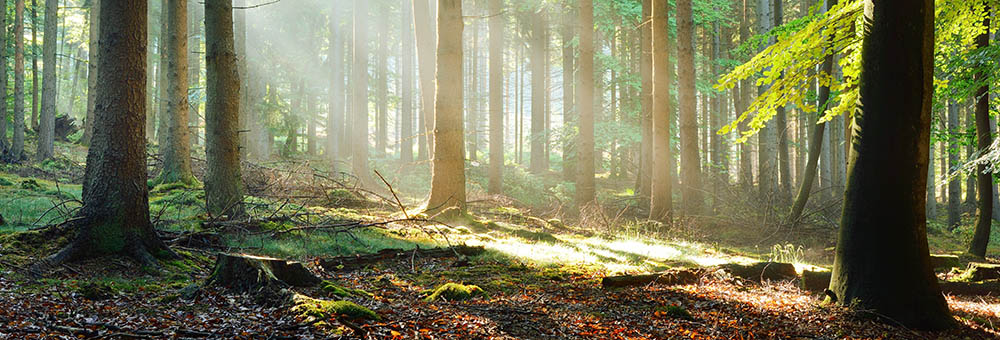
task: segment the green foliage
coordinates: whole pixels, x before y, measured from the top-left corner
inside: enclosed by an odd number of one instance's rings
[[[333,301],[311,298],[307,296],[297,294],[293,297],[294,305],[291,310],[305,317],[313,318],[317,320],[323,320],[335,317],[345,317],[349,319],[359,319],[378,320],[381,318],[372,310],[349,301]]]
[[[344,287],[339,285],[334,282],[330,281],[323,281],[320,285],[322,291],[326,293],[328,296],[345,297],[373,297],[373,294],[364,290],[360,289],[356,289]]]
[[[467,285],[456,283],[446,283],[429,292],[429,294],[424,300],[429,302],[436,301],[443,298],[448,301],[460,301],[470,299],[474,297],[487,296],[486,292],[476,285]]]
[[[791,244],[780,245],[779,243],[772,246],[769,261],[780,263],[800,263],[805,259],[804,248],[801,246],[796,247],[795,245]]]

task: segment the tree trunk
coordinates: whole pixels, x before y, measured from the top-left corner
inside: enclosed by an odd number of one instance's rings
[[[57,76],[56,71],[57,67],[56,54],[57,43],[56,39],[58,28],[58,0],[45,0],[45,36],[53,39],[46,38],[43,42],[43,55],[45,68],[43,70],[43,88],[41,108],[41,114],[39,118],[36,160],[40,162],[54,156],[54,127],[56,111]]]
[[[286,286],[308,287],[320,284],[322,280],[311,272],[303,263],[272,258],[238,254],[219,254],[212,273],[206,281],[206,285],[215,285],[228,288],[236,292],[274,293]]]
[[[926,186],[927,190],[926,209],[926,215],[928,220],[937,218],[937,205],[935,180],[936,181],[934,167],[935,144],[930,142],[929,149],[929,156],[927,180],[928,182]]]
[[[156,83],[157,95],[153,98],[157,106],[156,115],[156,140],[159,147],[159,155],[163,157],[167,142],[170,118],[168,111],[168,86],[169,58],[167,48],[169,37],[169,30],[167,14],[167,9],[169,6],[169,0],[161,0],[160,25],[159,37],[157,45],[159,58],[158,75],[156,79]]]
[[[352,95],[353,127],[354,145],[352,155],[352,168],[354,175],[358,177],[363,184],[368,184],[368,149],[369,145],[368,134],[368,47],[367,29],[368,17],[368,0],[356,0],[354,11],[354,42],[352,75],[353,80],[351,85],[353,89]]]
[[[695,90],[695,71],[693,43],[694,39],[694,30],[691,0],[678,0],[677,5],[677,32],[679,105],[681,156],[681,182],[683,208],[685,213],[695,215],[701,213],[703,202],[703,196],[701,190],[701,177],[700,160],[698,146],[698,132]]]
[[[722,136],[715,133],[722,127],[722,114],[721,110],[723,106],[721,104],[724,100],[724,92],[717,92],[711,89],[708,94],[710,97],[710,106],[709,129],[705,134],[710,137],[710,147],[711,151],[709,169],[711,175],[712,211],[718,211],[721,205],[719,197],[724,187],[729,181],[725,178],[726,170],[723,166],[724,157]],[[710,72],[709,79],[717,79],[719,71],[717,65],[721,56],[721,44],[720,39],[721,29],[719,19],[712,23],[713,30],[715,33],[711,35],[711,57],[709,71]]]
[[[989,242],[993,211],[993,192],[994,186],[991,174],[987,172],[987,164],[977,163],[976,171],[977,179],[977,190],[979,194],[977,220],[974,235],[969,247],[969,253],[982,257],[986,255]],[[989,110],[989,85],[984,85],[979,88],[976,93],[975,119],[977,135],[977,148],[983,155],[988,151],[992,141],[991,124]],[[989,33],[988,28],[990,27],[989,16],[985,16],[983,25],[988,29],[976,37],[977,48],[984,49],[989,46]],[[981,72],[976,75],[977,80],[983,81],[987,79],[985,73]],[[989,7],[986,7],[986,12],[989,13]]]
[[[37,38],[38,24],[37,20],[38,2],[41,0],[32,0],[31,5],[31,16],[30,20],[32,33],[31,38],[32,77],[32,101],[31,124],[31,129],[37,132],[39,129],[39,89],[38,85],[40,81],[38,72],[39,68],[38,57],[38,42]]]
[[[639,206],[648,208],[651,202],[645,199],[651,197],[652,178],[654,174],[653,161],[654,155],[653,150],[654,146],[653,131],[653,63],[652,46],[653,42],[652,5],[652,0],[642,0],[642,26],[640,26],[639,67],[641,80],[640,97],[640,123],[641,137],[639,155],[639,166],[636,185],[636,194],[639,198]]]
[[[234,45],[234,27],[232,3],[227,1],[207,1],[205,5],[207,90],[206,113],[206,148],[207,168],[205,178],[205,189],[208,212],[214,216],[227,215],[231,217],[238,217],[244,214],[242,205],[243,193],[240,161],[238,129],[239,125],[240,79]]]
[[[504,57],[503,53],[504,41],[504,18],[502,14],[502,0],[488,0],[489,27],[488,35],[489,43],[489,136],[489,176],[488,190],[489,194],[503,194],[502,186],[504,161],[503,90],[503,71]]]
[[[402,102],[401,115],[400,156],[400,160],[405,163],[412,162],[414,158],[413,149],[413,116],[414,112],[413,105],[413,85],[414,69],[413,54],[415,50],[413,39],[406,38],[413,35],[412,7],[404,3],[402,7],[401,21],[402,29],[402,55],[401,53],[402,85],[401,97]]]
[[[2,60],[2,66],[0,69],[0,91],[3,95],[3,100],[0,100],[0,162],[4,162],[8,156],[9,146],[7,139],[7,128],[8,104],[6,98],[8,94],[8,75],[7,71],[8,61],[7,48],[8,36],[7,23],[8,3],[4,2],[0,7],[2,10],[3,15],[0,15],[0,46],[4,46],[0,51],[0,60]]]
[[[340,4],[331,2],[329,17],[329,30],[330,40],[328,65],[330,70],[329,104],[326,130],[327,132],[327,157],[331,164],[331,169],[336,169],[336,161],[342,153],[340,141],[344,132],[344,67],[344,54],[340,31],[341,15],[339,11]],[[404,43],[410,39],[404,39]],[[404,49],[404,55],[408,52]]]
[[[649,219],[665,222],[670,222],[672,210],[672,194],[673,172],[670,167],[670,159],[672,158],[670,125],[673,119],[672,114],[670,89],[672,82],[672,70],[669,63],[669,49],[670,45],[669,24],[669,5],[667,0],[652,0],[651,5],[650,37],[651,43],[651,61],[652,73],[651,86],[652,156],[650,214]]]
[[[51,264],[111,254],[127,255],[146,265],[156,265],[155,257],[176,257],[157,236],[149,219],[146,160],[143,119],[145,102],[146,55],[143,49],[146,43],[146,3],[123,0],[104,0],[101,5],[101,56],[98,68],[97,106],[94,135],[88,154],[83,184],[83,207],[80,211],[75,239],[65,248],[48,259]]]
[[[84,123],[84,133],[80,142],[82,145],[89,146],[92,139],[93,133],[94,110],[97,80],[97,73],[99,42],[99,34],[98,29],[100,25],[100,18],[99,14],[100,8],[100,0],[91,0],[91,6],[89,10],[89,24],[88,70],[86,116]]]
[[[954,100],[948,101],[948,114],[947,118],[948,136],[949,142],[946,150],[948,162],[948,168],[944,170],[946,174],[956,170],[959,166],[958,151],[961,147],[958,139],[955,135],[960,132],[958,130],[958,125],[959,114],[958,105]],[[948,182],[947,215],[947,225],[950,230],[954,230],[961,222],[960,216],[961,194],[961,183],[957,176],[953,176]]]
[[[9,157],[13,162],[19,162],[25,158],[24,148],[25,136],[25,105],[24,101],[25,93],[24,39],[24,0],[16,0],[15,5],[14,39],[15,41],[14,74],[14,89],[13,136],[11,150]]]
[[[538,11],[531,16],[531,33],[530,38],[531,60],[531,122],[529,142],[530,146],[530,172],[534,174],[541,174],[547,170],[544,163],[545,133],[544,121],[545,95],[545,84],[545,36],[548,30],[544,12]]]
[[[159,118],[169,121],[165,132],[166,144],[160,146],[163,157],[163,168],[159,176],[154,182],[159,183],[182,183],[191,185],[196,182],[191,169],[190,158],[190,140],[188,136],[188,85],[188,43],[187,0],[168,1],[168,7],[163,9],[167,13],[168,25],[169,30],[164,50],[167,55],[167,67],[166,71],[167,85],[167,97],[162,99],[167,101],[167,111]]]
[[[413,0],[413,9],[414,34],[416,43],[419,74],[419,81],[421,106],[422,110],[421,114],[424,119],[424,126],[425,133],[423,137],[426,141],[427,147],[427,153],[426,157],[431,158],[434,149],[434,136],[435,82],[436,57],[435,52],[436,39],[433,26],[436,19],[432,16],[428,0]],[[425,159],[418,156],[418,159]]]
[[[376,138],[375,157],[384,157],[386,152],[388,136],[388,112],[387,108],[388,96],[387,86],[388,82],[387,72],[388,68],[387,57],[388,25],[387,15],[379,14],[377,21],[378,32],[377,33],[377,48],[375,65],[376,71],[375,79],[376,99]],[[385,13],[385,8],[381,7],[376,11],[379,13]]]
[[[949,328],[955,325],[931,267],[927,244],[924,208],[931,114],[934,32],[934,1],[893,2],[865,0],[865,21],[868,25],[862,48],[862,64],[857,125],[852,148],[844,207],[830,288],[839,304],[856,308],[907,327],[931,330]]]
[[[194,90],[200,94],[194,97],[197,98],[189,107],[189,131],[188,135],[190,139],[189,145],[197,145],[200,143],[199,138],[200,113],[201,99],[204,92],[201,88],[201,57],[202,49],[201,45],[202,37],[201,24],[203,21],[203,16],[201,12],[201,7],[197,0],[188,0],[189,18],[189,29],[188,33],[190,38],[188,46],[189,77],[190,83],[189,88],[196,89]]]
[[[438,212],[450,207],[457,207],[464,210],[466,202],[464,163],[463,99],[462,68],[457,66],[462,64],[462,33],[464,24],[462,20],[462,0],[439,0],[439,13],[437,21],[438,42],[436,67],[437,73],[436,81],[438,86],[436,93],[434,121],[434,150],[432,158],[432,177],[430,197],[427,204],[427,211]]]
[[[594,41],[593,37],[594,29],[593,0],[580,0],[579,5],[579,70],[576,88],[577,98],[577,109],[579,116],[579,134],[577,140],[577,166],[579,170],[576,185],[576,199],[578,207],[583,207],[595,201],[596,197],[594,162],[594,107],[593,103],[594,93]]]
[[[790,156],[788,142],[788,127],[786,109],[783,105],[776,108],[775,121],[775,126],[772,130],[777,134],[777,150],[779,181],[779,196],[780,202],[787,203],[791,196],[791,177]],[[773,11],[774,27],[780,27],[783,23],[783,9],[781,0],[773,0],[774,7]]]

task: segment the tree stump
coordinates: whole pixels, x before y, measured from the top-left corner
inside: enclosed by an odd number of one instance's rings
[[[828,271],[818,271],[804,270],[802,276],[801,286],[804,290],[812,292],[822,292],[828,288],[831,280],[832,272]]]
[[[960,257],[956,255],[942,254],[931,254],[930,257],[933,268],[944,268],[961,267],[961,262]]]
[[[719,267],[728,272],[732,275],[738,277],[748,280],[758,282],[765,280],[777,281],[782,280],[792,280],[798,277],[797,273],[793,265],[788,263],[764,262],[761,262],[750,265],[745,265],[733,263],[724,264]]]
[[[289,286],[307,287],[319,284],[322,280],[310,272],[302,263],[293,261],[240,254],[225,254],[219,253],[213,272],[207,281],[205,285],[217,285],[241,292],[256,292],[277,290]]]
[[[970,281],[975,282],[983,281],[987,280],[1000,279],[1000,265],[985,263],[970,263],[966,272],[963,276]]]

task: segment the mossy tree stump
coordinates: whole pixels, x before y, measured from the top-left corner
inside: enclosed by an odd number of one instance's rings
[[[271,291],[290,286],[306,287],[320,284],[322,280],[310,272],[302,263],[298,262],[279,259],[240,254],[219,254],[213,272],[207,281],[205,285],[219,285],[236,291],[245,292]]]

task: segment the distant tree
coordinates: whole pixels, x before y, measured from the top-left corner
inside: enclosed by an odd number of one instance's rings
[[[839,304],[852,307],[910,328],[934,330],[948,328],[955,325],[939,287],[929,259],[924,207],[930,134],[934,39],[934,0],[904,1],[865,0],[863,44],[861,54],[859,104],[855,112],[855,128],[843,212],[830,289]]]
[[[670,167],[670,160],[673,156],[671,150],[671,138],[670,125],[673,120],[670,91],[673,71],[670,62],[669,50],[671,41],[669,30],[669,7],[668,0],[652,0],[650,12],[651,18],[650,24],[651,60],[652,77],[651,82],[651,91],[652,155],[652,163],[650,199],[650,219],[663,222],[669,222],[672,211],[672,194],[673,172]]]
[[[776,136],[776,140],[779,178],[778,183],[778,191],[780,202],[787,203],[791,197],[791,185],[792,187],[790,160],[787,115],[785,106],[777,106],[776,108],[774,127],[769,128]],[[773,27],[780,27],[783,23],[783,12],[782,0],[773,0],[773,16],[774,22]]]
[[[757,135],[758,141],[757,154],[757,167],[758,187],[761,198],[767,198],[775,192],[775,184],[777,179],[775,159],[775,134],[773,124],[768,124],[760,130]],[[767,33],[773,28],[773,0],[759,0],[757,8],[758,20],[758,34]],[[758,96],[763,94],[768,90],[768,85],[760,85],[758,88]],[[760,47],[761,52],[774,40],[770,38],[767,43]],[[759,112],[756,114],[760,115],[763,113]]]
[[[38,58],[38,42],[37,38],[38,24],[37,20],[38,2],[41,0],[32,0],[31,3],[30,21],[31,25],[31,44],[32,72],[32,100],[31,127],[32,131],[38,131],[39,127],[39,84],[42,80],[38,74],[39,67]]]
[[[439,15],[437,19],[438,35],[436,78],[437,85],[434,115],[435,137],[432,167],[431,193],[427,205],[427,211],[435,212],[451,207],[457,207],[464,210],[466,203],[463,116],[463,74],[462,67],[455,67],[463,62],[462,35],[464,26],[462,15],[462,0],[438,0]]]
[[[76,235],[70,244],[47,260],[48,265],[105,255],[125,255],[135,259],[142,264],[156,266],[156,258],[172,258],[176,256],[156,234],[149,218],[146,160],[144,129],[146,58],[145,52],[147,19],[145,1],[117,0],[103,0],[100,7],[101,56],[98,68],[97,109],[95,113],[94,134],[87,158],[82,193],[83,206],[74,222]]]
[[[352,170],[362,183],[367,183],[368,173],[368,150],[369,146],[368,137],[368,74],[368,42],[367,33],[368,13],[368,0],[356,0],[354,8],[354,41],[352,75],[352,108],[353,112],[352,119],[352,132],[354,143],[352,154]]]
[[[401,101],[400,138],[400,160],[407,163],[412,162],[414,158],[413,149],[413,138],[415,137],[413,131],[413,115],[414,111],[413,100],[414,59],[412,54],[415,52],[414,40],[409,38],[413,36],[412,6],[408,4],[404,1],[401,7],[402,43],[401,68],[402,75],[401,78]]]
[[[565,6],[561,35],[563,76],[562,82],[563,86],[563,119],[564,129],[562,157],[563,181],[574,182],[577,175],[575,148],[575,129],[578,112],[576,108],[575,95],[576,97],[575,68],[576,50],[572,42],[576,36],[576,17],[572,6]]]
[[[58,30],[58,0],[45,0],[45,38],[43,44],[43,56],[44,60],[43,79],[42,108],[39,124],[36,159],[41,162],[54,156],[54,142],[57,86],[56,69],[57,69],[56,52],[58,43],[56,39]]]
[[[8,4],[5,0],[0,6],[0,34],[0,46],[4,46],[0,50],[0,60],[3,60],[0,64],[0,93],[2,96],[0,102],[0,162],[4,161],[9,151],[9,144],[7,140],[7,128],[8,105],[6,98],[8,93],[7,52],[7,38],[8,34],[7,27],[7,14]]]
[[[576,200],[578,208],[595,202],[596,197],[595,178],[595,169],[594,112],[594,37],[594,8],[592,0],[579,0],[579,35],[579,68],[576,87],[579,131],[576,147],[578,175],[576,183]]]
[[[376,6],[376,12],[381,14],[376,16],[377,34],[376,42],[377,42],[375,65],[375,81],[376,133],[376,139],[375,156],[380,158],[385,156],[388,143],[388,57],[388,15],[386,15],[387,9],[384,2],[373,2]]]
[[[90,0],[90,7],[88,11],[89,19],[89,25],[88,29],[89,39],[88,43],[87,100],[84,124],[84,131],[80,141],[82,145],[89,146],[93,135],[94,106],[96,97],[97,71],[99,43],[99,37],[98,30],[100,23],[100,18],[99,13],[100,9],[100,0]]]
[[[978,204],[977,221],[973,238],[969,247],[969,253],[982,257],[986,256],[990,235],[994,203],[994,186],[991,174],[987,172],[987,164],[979,163],[976,168],[977,181],[979,197]],[[975,121],[977,134],[977,151],[986,154],[992,142],[992,135],[989,108],[989,85],[980,86],[976,93]],[[988,48],[990,35],[989,31],[990,23],[989,15],[985,15],[983,25],[987,30],[976,37],[977,48],[982,49]],[[981,71],[975,75],[978,80],[983,81],[988,79],[986,73]],[[986,12],[989,12],[988,5]]]
[[[168,25],[169,30],[165,44],[168,63],[166,71],[167,85],[167,110],[160,118],[168,121],[167,129],[164,133],[166,137],[166,144],[161,146],[163,157],[163,168],[154,183],[177,183],[194,184],[196,180],[191,170],[190,153],[191,146],[188,134],[189,115],[188,88],[188,45],[187,0],[168,1],[168,7],[164,9],[167,13]]]
[[[436,64],[434,25],[435,19],[431,14],[431,10],[427,0],[413,0],[413,12],[414,34],[416,44],[419,76],[419,82],[421,106],[421,116],[424,121],[423,128],[425,132],[424,138],[427,146],[427,150],[419,149],[418,154],[418,159],[423,160],[431,157],[434,149],[434,110],[435,88],[434,81]]]
[[[207,90],[206,113],[206,149],[207,167],[205,177],[205,188],[208,213],[214,215],[236,217],[244,214],[242,203],[243,197],[242,178],[241,174],[238,130],[239,124],[240,80],[234,44],[234,27],[232,3],[228,1],[205,1],[205,10]]]
[[[154,101],[156,106],[155,123],[155,138],[160,156],[163,157],[167,140],[170,118],[168,115],[168,82],[169,62],[168,43],[170,30],[167,10],[170,0],[161,0],[160,7],[160,29],[157,44],[158,68],[156,82],[156,89],[157,93],[154,97]]]
[[[957,103],[953,100],[949,100],[947,106],[947,117],[948,139],[947,148],[945,151],[947,155],[948,167],[944,172],[951,172],[959,166],[958,153],[961,147],[959,139],[956,135],[959,131],[959,108]],[[958,176],[951,176],[947,186],[947,225],[950,230],[954,230],[961,222],[961,183]]]
[[[25,104],[24,100],[25,96],[24,33],[24,15],[25,5],[24,0],[15,0],[15,7],[14,38],[15,42],[14,73],[14,89],[13,136],[10,154],[8,158],[15,162],[19,162],[25,158],[24,150],[26,125],[25,118]]]
[[[537,10],[531,17],[531,34],[530,38],[531,60],[531,86],[532,90],[531,97],[531,121],[529,142],[530,146],[530,162],[529,169],[534,174],[540,174],[547,171],[545,161],[545,94],[547,90],[545,86],[545,65],[547,61],[545,56],[546,42],[546,36],[548,32],[545,14],[544,10]]]
[[[188,47],[189,77],[190,84],[188,88],[195,89],[201,89],[201,67],[202,53],[201,44],[203,36],[201,26],[204,18],[202,13],[203,8],[197,0],[188,0],[188,5],[189,13],[188,17],[189,27],[188,31],[189,39]],[[194,97],[195,101],[191,103],[189,107],[189,131],[190,145],[199,145],[199,127],[200,123],[199,114],[202,96],[199,94]],[[197,93],[202,91],[196,90]]]
[[[701,212],[703,201],[701,182],[700,156],[699,158],[695,88],[695,70],[693,45],[694,41],[694,26],[691,0],[677,0],[677,15],[678,85],[681,155],[681,188],[683,209],[686,214],[697,214]]]
[[[327,155],[332,164],[336,164],[335,160],[341,155],[343,145],[339,141],[343,140],[345,118],[344,91],[344,50],[340,32],[341,16],[339,11],[340,5],[336,2],[330,2],[329,24],[330,44],[329,48],[330,54],[328,59],[330,71],[329,106],[327,129]]]
[[[502,0],[489,0],[488,4],[489,22],[489,108],[489,157],[488,192],[492,194],[502,194],[502,176],[504,164],[504,128],[503,124],[504,84],[503,70],[504,58],[503,50],[504,44],[504,17],[502,13]]]
[[[745,189],[751,188],[754,182],[752,158],[753,160],[753,147],[749,141],[740,144],[739,161],[739,182],[741,187]],[[750,22],[748,0],[735,0],[740,3],[741,17],[739,28],[739,34],[741,43],[746,43],[752,38],[749,26]],[[740,81],[738,90],[740,99],[736,105],[737,114],[741,114],[746,111],[749,106],[751,94],[751,88],[749,79]],[[745,131],[749,124],[744,120],[740,125],[740,130]]]

